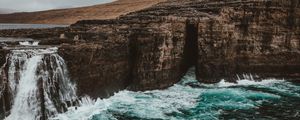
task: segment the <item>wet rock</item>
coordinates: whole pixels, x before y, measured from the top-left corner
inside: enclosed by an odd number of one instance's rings
[[[4,68],[4,67],[6,63],[6,56],[9,52],[8,50],[0,49],[0,107],[1,105],[0,112],[0,119],[4,118],[8,112],[10,108],[10,103],[8,102],[10,98],[8,97],[4,97],[6,94],[6,87],[7,87],[6,85],[7,81],[6,77],[7,75],[5,74],[6,68]]]
[[[67,62],[72,80],[77,82],[79,95],[84,96],[85,94],[95,97],[103,97],[108,96],[121,89],[127,88],[133,90],[142,90],[159,89],[168,87],[179,81],[189,67],[196,66],[196,76],[199,81],[205,83],[214,83],[224,79],[231,81],[241,78],[246,74],[251,74],[255,78],[273,78],[300,79],[300,21],[299,2],[296,0],[251,0],[247,1],[233,0],[170,0],[146,9],[125,15],[113,20],[87,20],[79,21],[69,27],[61,29],[27,30],[12,30],[0,31],[0,36],[10,36],[29,37],[38,39],[47,44],[51,44],[60,45],[59,53]]]

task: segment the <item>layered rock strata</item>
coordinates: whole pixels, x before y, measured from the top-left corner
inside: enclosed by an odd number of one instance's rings
[[[233,81],[251,74],[253,78],[284,78],[290,80],[296,80],[300,78],[300,6],[299,0],[228,0],[224,1],[218,0],[170,0],[146,9],[128,14],[117,19],[111,20],[89,20],[79,21],[67,28],[60,29],[56,28],[52,29],[34,30],[6,30],[0,32],[1,36],[11,37],[16,36],[36,38],[44,42],[42,44],[54,44],[59,45],[59,53],[66,61],[68,65],[72,80],[76,81],[78,88],[78,92],[80,96],[89,95],[93,97],[105,97],[121,89],[127,88],[133,90],[140,90],[159,89],[168,87],[179,81],[189,67],[196,66],[196,76],[199,81],[205,83],[214,83],[224,79]]]

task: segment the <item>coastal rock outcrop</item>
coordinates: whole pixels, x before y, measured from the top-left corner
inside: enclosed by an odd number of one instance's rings
[[[183,19],[186,21],[185,29],[186,33],[187,45],[188,49],[194,49],[189,52],[193,57],[189,57],[189,59],[197,59],[195,64],[196,68],[196,76],[199,81],[207,83],[214,83],[224,79],[233,81],[237,79],[245,77],[262,78],[267,78],[271,77],[280,78],[284,78],[293,80],[298,79],[300,74],[299,35],[299,28],[300,24],[299,19],[299,1],[295,0],[284,1],[280,0],[252,0],[244,1],[230,0],[226,1],[214,0],[203,0],[197,1],[193,0],[183,1],[174,0],[168,2],[162,3],[154,7],[129,15],[130,16],[140,15],[150,17],[155,17],[159,16],[164,18]],[[190,60],[190,63],[194,60]]]
[[[289,80],[296,80],[300,78],[300,2],[297,0],[246,0],[242,1],[238,0],[168,0],[167,2],[163,2],[146,9],[128,14],[112,20],[87,20],[79,21],[69,27],[61,29],[56,28],[52,29],[36,30],[10,30],[0,31],[0,36],[11,37],[17,36],[34,38],[38,39],[45,44],[52,44],[59,45],[59,53],[66,61],[70,72],[71,78],[77,83],[78,89],[79,96],[89,95],[93,97],[106,97],[121,89],[141,90],[160,89],[168,87],[179,81],[189,67],[196,66],[196,76],[199,81],[205,83],[214,83],[224,79],[231,81],[245,77],[254,78],[283,78]]]
[[[77,39],[78,43],[72,44],[64,44],[59,47],[59,53],[65,60],[69,69],[71,77],[77,84],[78,90],[78,94],[81,96],[88,95],[92,97],[107,97],[111,95],[116,91],[120,90],[125,89],[128,84],[129,68],[130,66],[128,61],[129,57],[128,39],[123,36],[127,34],[125,34],[108,28],[110,30],[105,32],[103,31],[94,29],[83,33],[73,32],[66,33],[66,36],[74,36],[73,38]],[[81,42],[79,41],[86,41],[87,42]],[[101,29],[104,30],[104,28]]]
[[[66,38],[78,39],[78,41],[83,41],[86,43],[76,43],[80,46],[84,44],[90,44],[90,47],[85,47],[88,49],[92,49],[92,46],[98,46],[97,51],[95,51],[96,56],[92,55],[93,50],[89,50],[91,52],[82,52],[86,56],[82,57],[89,62],[99,63],[96,65],[82,64],[87,67],[86,71],[94,71],[96,76],[91,76],[104,86],[97,90],[103,92],[107,91],[105,94],[112,94],[108,91],[115,91],[118,89],[112,90],[109,89],[120,88],[124,88],[126,87],[133,90],[144,90],[164,88],[170,86],[179,81],[184,72],[188,67],[182,64],[184,47],[185,41],[185,26],[184,22],[168,22],[162,19],[157,21],[157,19],[150,20],[140,19],[141,23],[137,24],[136,21],[123,20],[99,21],[81,21],[71,26],[73,32],[65,33]],[[59,48],[61,49],[60,54],[66,58],[71,58],[70,60],[65,61],[77,61],[71,57],[67,56],[73,54],[74,58],[78,58],[77,52],[80,52],[82,47],[74,47],[77,45],[64,45]],[[84,69],[78,67],[78,64],[73,64],[68,64],[72,72],[72,66],[77,67],[79,71]],[[77,51],[71,54],[65,54],[73,50],[77,49],[79,50]],[[69,47],[75,48],[71,50],[64,50]],[[91,82],[83,79],[79,80],[80,81]],[[108,86],[111,84],[118,86],[119,87]],[[89,70],[92,68],[97,70]],[[108,81],[104,83],[102,80]],[[97,92],[98,96],[101,92]],[[85,59],[88,58],[95,58],[93,59]],[[88,87],[81,87],[84,89]],[[94,85],[94,83],[89,83]]]

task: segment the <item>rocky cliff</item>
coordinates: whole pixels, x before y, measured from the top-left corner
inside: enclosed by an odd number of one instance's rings
[[[284,78],[290,80],[300,80],[300,2],[296,0],[200,0],[168,0],[167,2],[163,2],[146,9],[128,14],[112,20],[87,20],[79,21],[67,28],[60,29],[56,28],[52,29],[32,30],[4,30],[0,32],[0,36],[10,37],[14,36],[29,37],[41,40],[43,44],[52,44],[59,45],[59,53],[66,61],[68,65],[72,80],[76,82],[78,86],[78,92],[81,97],[86,94],[94,97],[103,97],[108,96],[121,89],[127,88],[133,90],[140,90],[159,89],[168,87],[179,81],[189,67],[195,66],[197,79],[201,82],[206,83],[214,83],[224,79],[231,81],[241,78],[246,77],[251,74],[255,78]]]

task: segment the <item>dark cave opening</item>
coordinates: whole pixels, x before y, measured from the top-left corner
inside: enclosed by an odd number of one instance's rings
[[[130,41],[129,42],[129,67],[128,65],[129,69],[129,73],[124,83],[125,85],[123,86],[128,87],[128,86],[133,87],[131,86],[130,86],[134,81],[133,82],[134,78],[135,75],[134,74],[135,66],[138,61],[138,43],[135,37],[133,37],[137,35],[133,34],[129,36]]]
[[[185,74],[189,69],[189,68],[193,67],[197,65],[198,55],[198,23],[194,22],[188,20],[186,24],[185,43],[183,55],[182,68],[182,73]],[[197,72],[197,67],[196,69],[196,74]]]

